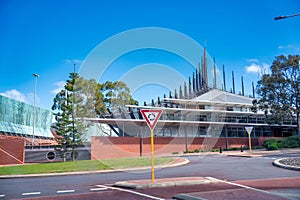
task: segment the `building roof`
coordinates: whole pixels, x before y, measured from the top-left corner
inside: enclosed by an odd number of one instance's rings
[[[243,107],[247,107],[249,108],[253,106],[252,101],[255,99],[245,96],[243,96],[215,89],[212,89],[207,92],[196,97],[191,99],[182,99],[164,98],[163,100],[185,105],[207,105],[222,106]]]

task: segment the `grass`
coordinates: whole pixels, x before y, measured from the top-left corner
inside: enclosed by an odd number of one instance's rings
[[[0,167],[0,175],[8,175],[31,174],[54,173],[70,172],[87,171],[105,170],[112,169],[119,169],[135,167],[151,166],[151,158],[126,158],[110,159],[98,161],[99,160],[85,160],[70,162],[43,163],[33,164],[28,164],[13,166],[4,166]],[[155,158],[155,165],[161,164],[165,164],[173,161],[173,158]]]

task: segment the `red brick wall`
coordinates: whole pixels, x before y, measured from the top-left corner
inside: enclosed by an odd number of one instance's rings
[[[140,138],[134,137],[92,137],[91,142],[91,159],[105,159],[109,158],[130,157],[136,157],[140,155]],[[154,139],[154,147],[156,155],[169,154],[176,152],[181,152],[185,151],[186,147],[186,139],[183,137],[158,137]],[[202,149],[207,150],[211,149],[226,148],[226,138],[188,138],[187,140],[188,150]],[[248,138],[227,138],[228,148],[244,146],[248,146]],[[142,148],[143,156],[147,156],[151,154],[150,138],[142,138]],[[259,144],[257,138],[252,138],[252,146],[256,146]]]
[[[0,140],[0,165],[17,164],[22,164],[24,163],[25,153],[24,148],[25,150],[25,140],[22,138],[15,138],[5,137],[1,137]]]

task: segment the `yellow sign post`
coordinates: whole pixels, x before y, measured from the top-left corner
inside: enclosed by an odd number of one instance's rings
[[[249,146],[249,151],[250,155],[252,155],[252,151],[251,138],[251,134],[253,127],[245,127],[246,130],[248,134],[248,138],[249,142],[248,140]]]
[[[146,122],[150,129],[151,148],[151,179],[153,183],[155,181],[154,166],[155,161],[154,158],[154,129],[162,113],[162,110],[156,109],[149,109],[145,110],[143,109],[139,111],[141,112],[143,116],[146,121]]]
[[[154,133],[153,129],[150,130],[151,144],[151,179],[153,183],[155,179],[154,168],[154,162],[155,164],[154,155]]]

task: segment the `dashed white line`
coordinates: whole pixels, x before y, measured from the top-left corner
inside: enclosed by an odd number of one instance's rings
[[[102,185],[96,185],[96,186],[104,188],[108,188],[109,189],[121,191],[130,193],[141,196],[146,197],[151,199],[160,200],[164,200],[161,198],[145,194],[138,192],[133,191],[131,190],[123,189],[115,187],[113,187]]]
[[[40,192],[29,192],[27,193],[22,193],[22,196],[35,195],[40,195],[42,193]]]
[[[71,193],[76,191],[74,190],[60,190],[56,192],[58,193],[56,194],[67,193]]]
[[[0,198],[1,198],[5,197],[5,194],[0,194]]]
[[[108,190],[108,188],[91,188],[90,191],[101,191]]]

